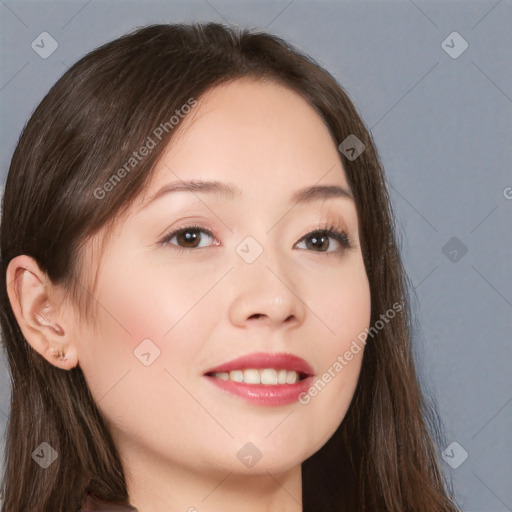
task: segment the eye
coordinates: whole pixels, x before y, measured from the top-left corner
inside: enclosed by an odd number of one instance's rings
[[[340,228],[331,224],[331,225],[319,227],[302,238],[300,242],[295,245],[296,248],[304,239],[306,245],[306,249],[310,249],[316,252],[321,252],[338,255],[353,246],[346,233]],[[159,243],[162,245],[172,245],[174,249],[181,251],[191,251],[203,247],[208,246],[208,244],[201,245],[204,237],[200,234],[205,234],[209,237],[214,240],[213,245],[220,245],[213,233],[209,230],[197,225],[192,225],[179,228],[166,235]],[[328,251],[332,245],[329,239],[334,239],[335,243],[342,247],[341,249]]]
[[[338,255],[346,250],[351,248],[352,244],[347,235],[343,230],[334,225],[331,225],[319,228],[303,237],[301,241],[304,240],[307,248],[313,247],[314,252],[321,252]],[[338,244],[342,249],[328,251],[330,250],[331,244],[329,240],[331,238],[335,240],[335,245]]]
[[[172,244],[177,250],[192,250],[201,247],[202,237],[199,233],[204,233],[214,240],[214,236],[212,232],[200,226],[192,225],[193,226],[188,226],[177,229],[165,236],[159,243],[163,245]],[[213,245],[219,245],[218,241],[215,241]],[[176,243],[171,242],[176,237]],[[175,245],[179,243],[184,245]]]

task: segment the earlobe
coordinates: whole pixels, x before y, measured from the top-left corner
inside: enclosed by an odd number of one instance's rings
[[[71,369],[78,364],[76,350],[62,324],[62,312],[59,308],[57,300],[60,293],[48,277],[39,267],[34,259],[26,255],[20,255],[10,261],[7,270],[7,290],[12,309],[22,332],[26,340],[31,346],[35,350],[50,363],[62,369]]]

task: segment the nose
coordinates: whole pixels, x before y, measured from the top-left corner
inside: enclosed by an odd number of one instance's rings
[[[233,325],[244,328],[253,325],[262,325],[272,328],[278,328],[284,325],[297,327],[304,322],[306,306],[295,285],[291,269],[284,271],[282,267],[276,265],[275,260],[263,259],[250,264],[241,261],[240,267],[236,269],[233,276],[234,284],[233,290],[234,294],[230,309],[230,319]]]

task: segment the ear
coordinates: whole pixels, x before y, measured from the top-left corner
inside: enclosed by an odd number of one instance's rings
[[[59,368],[69,370],[78,364],[77,350],[71,338],[72,325],[64,325],[67,317],[64,309],[67,305],[63,289],[53,284],[46,274],[39,267],[34,259],[26,255],[20,255],[11,260],[7,268],[7,292],[13,311],[24,337],[31,346],[35,350],[49,362]]]

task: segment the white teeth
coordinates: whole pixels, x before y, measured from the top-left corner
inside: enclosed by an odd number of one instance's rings
[[[297,383],[298,377],[297,372],[293,371],[289,371],[291,372],[287,372],[286,379],[286,383],[289,384],[294,384],[296,381]]]
[[[276,385],[281,384],[294,384],[299,381],[299,374],[295,371],[288,371],[284,369],[265,368],[260,370],[256,369],[234,370],[229,372],[230,373],[224,372],[214,373],[213,376],[225,381],[230,380],[236,382],[250,384]]]
[[[232,380],[236,382],[243,382],[244,378],[243,372],[240,370],[234,370],[229,373],[229,377],[231,381]]]
[[[255,369],[247,369],[243,371],[244,377],[244,382],[250,384],[260,384],[261,380],[259,371]]]
[[[269,385],[273,385],[277,384],[277,373],[275,369],[264,369],[261,373],[261,383],[264,384]]]

